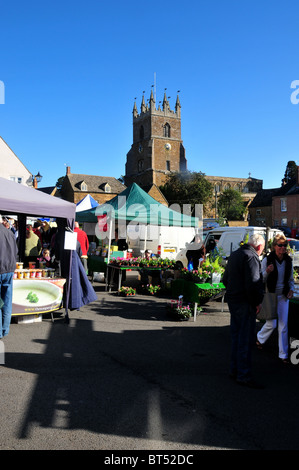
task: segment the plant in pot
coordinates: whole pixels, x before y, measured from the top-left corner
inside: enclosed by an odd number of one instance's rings
[[[144,291],[149,294],[152,295],[153,295],[160,291],[161,287],[158,285],[147,284],[146,286],[143,286]]]
[[[137,290],[131,287],[122,286],[119,290],[119,295],[124,296],[135,296]]]

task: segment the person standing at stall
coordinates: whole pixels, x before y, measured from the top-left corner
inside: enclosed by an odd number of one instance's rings
[[[196,234],[193,240],[189,245],[186,255],[188,261],[188,265],[189,267],[191,262],[192,270],[197,270],[205,259],[205,248],[201,240],[200,235]]]
[[[230,376],[236,380],[238,384],[254,388],[261,388],[253,379],[252,374],[251,355],[255,337],[256,315],[259,313],[264,295],[263,288],[263,281],[261,271],[261,265],[259,257],[262,253],[266,242],[261,234],[250,235],[248,242],[235,251],[231,252],[223,277],[223,283],[226,288],[226,299],[229,308],[231,319],[231,353]]]
[[[39,237],[34,232],[32,227],[29,223],[26,228],[25,254],[25,265],[29,266],[28,265],[29,261],[37,261],[37,259],[41,252],[42,248],[42,244]]]
[[[279,348],[278,355],[282,363],[289,364],[289,346],[288,323],[289,300],[293,297],[294,288],[293,267],[292,259],[287,253],[287,247],[288,245],[286,237],[282,234],[278,234],[274,238],[271,249],[271,253],[262,260],[262,270],[263,278],[266,283],[268,292],[277,293],[277,319],[266,320],[262,328],[258,333],[256,342],[258,349],[262,349],[264,344],[269,338],[277,326],[278,328],[278,342]]]
[[[0,313],[1,311],[0,320],[0,339],[8,335],[10,326],[12,310],[13,277],[16,266],[17,254],[17,247],[16,240],[12,231],[8,229],[0,222],[0,306],[1,304]],[[2,222],[2,218],[0,215],[1,222]]]
[[[77,239],[79,242],[81,246],[82,255],[81,256],[81,260],[84,267],[85,271],[87,271],[87,255],[89,247],[89,241],[86,232],[79,228],[79,223],[75,221],[75,226],[74,230],[77,234]]]

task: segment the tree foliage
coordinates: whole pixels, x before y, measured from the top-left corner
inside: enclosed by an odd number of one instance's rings
[[[282,181],[283,183],[287,183],[294,178],[296,178],[297,174],[297,165],[295,161],[288,161],[285,172],[284,177]]]
[[[62,186],[64,178],[66,177],[62,176],[58,178],[56,182],[56,185],[54,186],[58,187],[56,188],[60,190]]]
[[[230,189],[225,189],[220,195],[218,201],[218,211],[219,215],[229,220],[242,220],[245,209],[244,201],[240,192],[236,190]]]
[[[200,172],[193,172],[187,171],[180,173],[172,173],[165,184],[159,187],[160,189],[170,205],[176,203],[180,205],[182,209],[184,204],[190,204],[193,213],[195,204],[202,204],[203,206],[209,202],[213,194],[213,185],[206,179],[204,174]]]

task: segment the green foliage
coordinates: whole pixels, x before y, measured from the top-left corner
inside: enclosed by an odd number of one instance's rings
[[[58,178],[56,182],[56,185],[55,185],[59,191],[61,188],[65,177],[63,176],[62,176]]]
[[[288,161],[284,176],[282,182],[287,183],[294,178],[296,178],[297,174],[297,165],[295,161]]]
[[[220,195],[218,201],[218,211],[220,215],[228,220],[241,220],[245,211],[245,207],[243,199],[240,191],[235,190],[231,189],[226,189]]]
[[[187,171],[182,173],[172,173],[164,185],[160,186],[160,190],[166,198],[170,205],[175,203],[179,204],[182,209],[183,204],[190,204],[193,212],[195,204],[199,204],[206,205],[213,196],[213,185],[206,179],[204,174],[200,172],[191,172]]]

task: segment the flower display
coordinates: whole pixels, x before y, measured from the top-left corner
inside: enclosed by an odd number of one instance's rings
[[[146,259],[140,256],[141,257],[129,258],[115,257],[110,258],[110,264],[118,266],[135,266],[146,267],[172,269],[175,265],[175,261],[167,258],[164,259],[160,258],[154,258]]]
[[[131,287],[122,286],[119,290],[119,295],[126,296],[134,296],[136,293],[136,289]]]
[[[216,274],[221,274],[224,272],[224,268],[220,264],[220,257],[218,257],[213,260],[208,257],[197,270],[190,271],[186,268],[181,269],[181,278],[190,281],[197,283],[202,283],[211,282],[212,275],[218,273]]]
[[[170,304],[167,305],[167,309],[169,314],[175,319],[180,321],[187,320],[193,316],[194,312],[194,306],[193,304],[189,304],[184,306],[180,300],[176,301],[175,300],[171,300]],[[201,306],[196,308],[198,312],[202,310]]]
[[[152,294],[152,295],[157,293],[161,288],[161,286],[157,285],[148,284],[145,286],[143,286],[143,290],[150,294]]]

